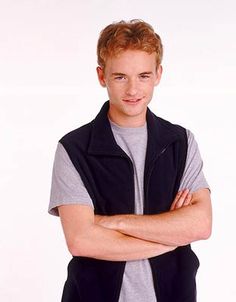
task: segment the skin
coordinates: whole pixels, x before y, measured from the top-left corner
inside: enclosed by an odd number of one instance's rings
[[[124,234],[132,236],[141,239],[161,243],[166,245],[183,246],[198,240],[208,239],[211,233],[212,221],[210,194],[208,189],[201,189],[191,194],[191,201],[190,203],[187,190],[178,193],[173,203],[169,212],[153,215],[125,215],[103,216],[96,216],[95,222],[100,225],[110,229],[116,230]],[[178,194],[183,197],[178,198]]]
[[[106,260],[119,261],[138,260],[153,257],[174,250],[177,246],[185,245],[197,240],[209,238],[211,231],[211,204],[209,191],[205,188],[191,194],[186,190],[179,192],[173,202],[169,212],[156,215],[129,215],[95,216],[91,207],[80,205],[67,205],[59,207],[59,213],[69,251],[75,256],[83,256]],[[139,50],[128,50],[115,57],[111,57],[107,59],[105,68],[97,67],[98,78],[101,85],[107,89],[110,101],[109,118],[118,125],[125,127],[138,127],[145,124],[147,107],[152,98],[154,89],[160,82],[163,67],[156,65],[156,57],[154,53],[150,54]]]
[[[127,235],[115,230],[113,230],[106,226],[99,225],[95,220],[99,218],[104,218],[107,216],[95,216],[92,208],[84,205],[64,205],[58,207],[60,217],[67,244],[70,253],[74,256],[82,256],[105,260],[118,261],[122,261],[141,260],[160,255],[174,250],[178,246],[171,245],[167,245],[137,238]],[[173,210],[177,207],[187,207],[191,202],[191,194],[185,191],[182,191],[177,195],[173,204]]]
[[[100,84],[107,89],[110,102],[109,117],[112,121],[121,126],[126,127],[138,127],[145,124],[147,107],[152,98],[154,89],[159,83],[161,78],[162,70],[162,66],[156,66],[156,57],[155,53],[149,54],[143,51],[128,50],[122,53],[117,57],[108,58],[105,68],[98,67],[97,69],[98,77]]]

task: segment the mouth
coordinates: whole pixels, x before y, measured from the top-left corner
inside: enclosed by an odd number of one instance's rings
[[[136,104],[140,102],[142,98],[136,98],[134,99],[123,99],[124,102],[128,104]]]

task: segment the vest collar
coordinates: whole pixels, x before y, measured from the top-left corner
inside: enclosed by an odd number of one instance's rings
[[[92,123],[92,128],[91,137],[88,149],[88,154],[99,155],[124,156],[124,152],[117,144],[113,135],[109,120],[107,115],[109,108],[109,101],[105,102],[100,111]],[[179,137],[179,133],[173,129],[174,127],[170,123],[165,121],[158,117],[148,109],[147,112],[147,123],[148,137],[147,156],[150,160],[163,152],[167,146],[173,142]]]

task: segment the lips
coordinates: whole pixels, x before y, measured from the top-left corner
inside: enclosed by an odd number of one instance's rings
[[[139,99],[123,99],[123,101],[127,103],[134,104],[139,103],[137,102],[141,101],[141,98],[137,98]]]

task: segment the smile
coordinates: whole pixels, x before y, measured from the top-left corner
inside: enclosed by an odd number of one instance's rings
[[[139,103],[137,102],[141,101],[141,98],[137,98],[139,99],[123,99],[123,101],[127,103],[134,104]]]

